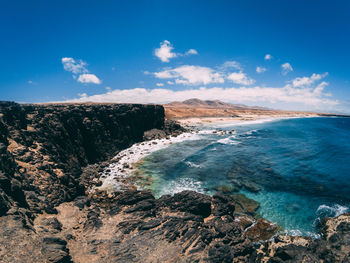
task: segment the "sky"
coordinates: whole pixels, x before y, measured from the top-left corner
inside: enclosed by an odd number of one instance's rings
[[[192,98],[220,100],[227,102],[284,109],[350,113],[350,1],[300,0],[269,1],[265,0],[210,1],[202,0],[171,1],[159,0],[93,1],[65,0],[35,1],[0,0],[0,100],[10,100],[20,102],[87,101],[108,102],[164,103]]]

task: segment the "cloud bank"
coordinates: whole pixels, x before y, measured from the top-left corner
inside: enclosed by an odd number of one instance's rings
[[[117,89],[101,94],[89,96],[85,94],[81,94],[79,99],[70,100],[73,102],[104,102],[127,103],[167,103],[173,101],[181,101],[192,98],[197,98],[205,100],[209,100],[218,99],[226,102],[239,103],[244,103],[252,105],[258,104],[263,105],[266,103],[278,105],[280,103],[286,103],[292,105],[300,105],[299,109],[314,110],[331,108],[339,104],[338,100],[329,99],[330,94],[324,92],[325,82],[323,82],[313,87],[296,88],[292,84],[288,84],[281,88],[265,87],[230,87],[226,88],[218,87],[208,88],[202,87],[176,91],[169,89],[162,88],[150,89],[139,88],[123,90]]]

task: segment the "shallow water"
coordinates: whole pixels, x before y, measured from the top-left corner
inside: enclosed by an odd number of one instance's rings
[[[143,184],[145,188],[151,189],[157,197],[166,194],[172,194],[187,189],[209,194],[213,194],[219,186],[238,190],[237,183],[243,182],[247,187],[242,187],[239,191],[260,203],[259,213],[264,217],[279,224],[289,233],[313,235],[317,232],[315,227],[319,218],[326,216],[334,216],[347,211],[350,203],[350,118],[298,118],[262,123],[255,123],[247,125],[226,125],[220,128],[228,131],[234,129],[233,134],[224,135],[209,133],[200,134],[200,139],[180,142],[158,151],[154,152],[145,158],[139,169],[147,180],[147,184]],[[212,129],[218,127],[203,127],[203,129]],[[256,193],[248,190],[261,190]]]

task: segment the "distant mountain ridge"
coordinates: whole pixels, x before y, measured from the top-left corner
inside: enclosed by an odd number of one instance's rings
[[[255,109],[264,110],[268,110],[268,108],[253,106],[253,107],[240,104],[234,104],[223,102],[219,100],[202,100],[195,98],[191,98],[193,99],[189,99],[182,102],[175,101],[164,105],[166,107],[187,108],[205,108],[226,109],[251,109],[249,110]]]

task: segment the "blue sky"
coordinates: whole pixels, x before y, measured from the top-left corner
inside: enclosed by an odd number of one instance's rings
[[[0,100],[12,100],[20,102],[74,101],[98,101],[159,103],[196,97],[204,99],[219,99],[230,102],[289,109],[350,112],[350,66],[350,1],[288,1],[243,0],[239,1],[131,1],[30,1],[2,0],[0,11]]]

